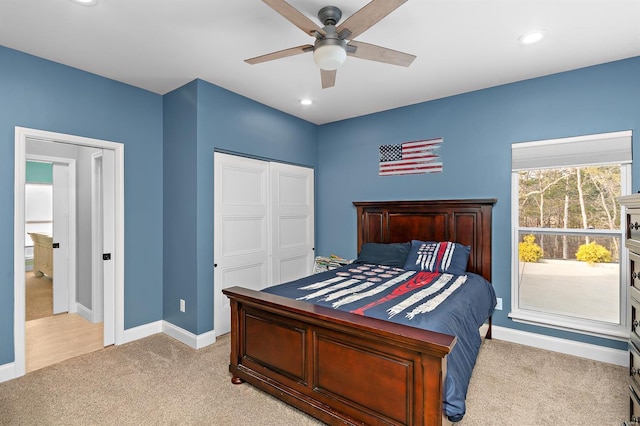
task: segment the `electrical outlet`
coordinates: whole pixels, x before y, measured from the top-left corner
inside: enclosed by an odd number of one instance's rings
[[[497,301],[495,309],[498,310],[502,310],[502,298],[497,298]]]
[[[186,312],[186,304],[184,299],[180,299],[180,312]]]

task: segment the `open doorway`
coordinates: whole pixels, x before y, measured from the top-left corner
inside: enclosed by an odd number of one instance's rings
[[[69,186],[69,197],[75,199],[73,187],[78,194],[83,191],[87,192],[86,205],[81,216],[79,207],[69,208],[63,222],[69,227],[65,247],[69,249],[67,254],[54,261],[53,283],[56,281],[56,267],[59,262],[67,264],[70,271],[61,280],[67,284],[67,304],[63,309],[89,325],[99,324],[103,320],[102,330],[98,339],[100,347],[122,343],[124,331],[123,274],[124,229],[123,218],[123,159],[123,144],[75,136],[16,127],[15,167],[14,256],[15,299],[14,337],[15,345],[15,377],[22,376],[26,371],[27,333],[25,291],[26,286],[25,259],[25,220],[25,171],[27,158],[49,159],[55,164],[68,165],[75,164],[79,176],[81,168],[86,170],[86,178],[81,180],[71,176]],[[100,217],[102,243],[100,252],[96,254],[96,246],[92,243],[96,230],[91,223],[96,216]],[[101,282],[95,283],[101,294],[96,301],[93,280],[94,260],[96,256],[100,258]],[[97,202],[91,195],[97,181],[100,186],[101,201]],[[96,180],[94,175],[97,163],[99,163],[100,179]],[[40,334],[48,336],[54,334],[51,329]],[[94,315],[92,307],[96,302],[99,308]],[[97,205],[103,210],[99,214],[93,211]],[[65,233],[56,233],[54,229],[53,240]],[[87,244],[88,250],[73,246]],[[64,245],[58,241],[52,241],[53,245],[59,244],[59,248]],[[79,157],[85,157],[86,161],[79,162]],[[71,342],[66,337],[67,347]],[[64,159],[75,159],[75,163]]]
[[[103,345],[103,326],[101,317],[95,320],[91,310],[97,305],[85,303],[93,300],[85,295],[92,294],[92,286],[102,289],[102,276],[95,276],[97,283],[93,284],[92,259],[102,254],[92,251],[94,187],[81,183],[91,181],[92,166],[90,162],[94,155],[102,155],[102,149],[82,146],[72,146],[56,142],[27,139],[26,149],[25,222],[25,317],[26,373],[72,358],[101,349]],[[98,241],[103,242],[100,231]],[[97,299],[101,303],[102,297],[101,293]]]

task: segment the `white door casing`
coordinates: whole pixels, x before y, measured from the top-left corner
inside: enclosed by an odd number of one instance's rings
[[[314,170],[310,168],[272,162],[270,166],[271,175],[270,184],[271,189],[272,245],[272,273],[271,286],[297,279],[311,274],[313,269],[314,253]]]
[[[222,289],[236,285],[259,290],[269,285],[270,268],[268,235],[269,231],[268,213],[269,209],[269,164],[265,162],[221,153],[214,153],[214,257],[214,328],[216,336],[229,332],[230,328],[230,308],[228,299],[222,294]]]
[[[20,127],[15,127],[14,188],[14,350],[15,354],[14,367],[14,377],[22,376],[26,373],[25,356],[25,268],[24,243],[25,211],[24,207],[25,197],[26,144],[27,139],[99,148],[113,152],[113,208],[114,224],[112,260],[113,264],[113,279],[109,282],[105,281],[105,293],[113,294],[113,320],[107,321],[105,312],[104,330],[105,334],[105,345],[124,343],[124,193],[124,144],[71,135]]]
[[[57,314],[70,311],[70,307],[75,305],[75,297],[71,302],[69,298],[70,291],[69,268],[70,253],[69,246],[69,230],[76,225],[70,223],[69,210],[70,193],[69,186],[70,182],[69,175],[69,167],[65,164],[57,163],[53,163],[53,269],[54,273],[53,278],[53,314]],[[73,285],[75,289],[75,283]]]

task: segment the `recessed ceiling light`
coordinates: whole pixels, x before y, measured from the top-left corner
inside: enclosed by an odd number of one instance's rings
[[[71,0],[74,2],[78,4],[87,6],[96,5],[98,2],[98,0]]]
[[[300,102],[301,105],[307,106],[312,104],[314,102],[310,99],[301,99]]]
[[[547,34],[546,30],[537,30],[526,33],[520,36],[518,40],[521,45],[530,45],[538,42],[542,40]]]

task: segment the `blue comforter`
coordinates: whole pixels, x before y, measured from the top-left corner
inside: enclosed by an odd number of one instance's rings
[[[481,342],[478,329],[492,313],[496,303],[496,297],[492,285],[481,276],[471,273],[457,275],[412,271],[377,265],[352,264],[333,270],[313,275],[294,281],[264,289],[263,291],[336,309],[456,336],[458,341],[447,358],[447,372],[445,383],[443,409],[451,421],[460,421],[465,413],[465,400],[469,382]]]

